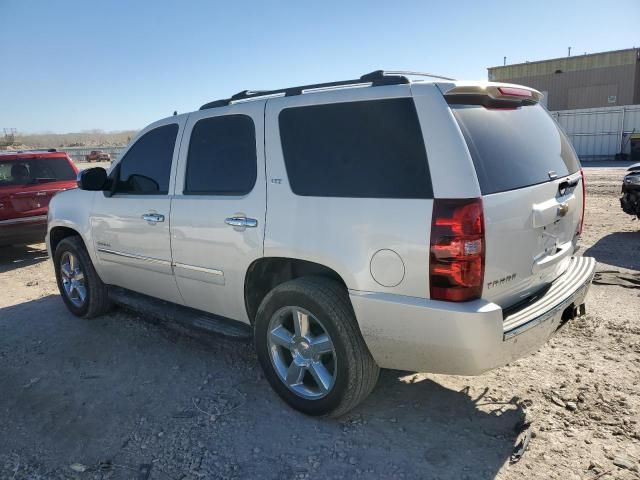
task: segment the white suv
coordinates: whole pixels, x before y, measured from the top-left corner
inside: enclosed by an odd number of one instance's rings
[[[74,315],[89,318],[106,312],[113,300],[207,330],[238,336],[253,336],[259,360],[272,387],[290,406],[312,415],[341,415],[362,401],[375,386],[380,368],[472,375],[506,364],[540,347],[564,322],[584,313],[584,299],[595,268],[594,259],[574,256],[584,217],[584,180],[574,149],[539,102],[541,93],[521,86],[453,80],[429,76],[414,81],[415,74],[377,71],[355,80],[261,92],[245,92],[203,106],[199,111],[165,118],[144,128],[109,172],[95,167],[80,174],[79,189],[58,194],[50,204],[47,241],[63,300]]]

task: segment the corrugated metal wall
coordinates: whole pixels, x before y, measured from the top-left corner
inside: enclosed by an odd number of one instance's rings
[[[640,49],[629,49],[619,51],[560,58],[528,63],[488,68],[489,80],[506,82],[525,85],[546,92],[547,106],[552,110],[561,110],[630,105],[640,103]]]
[[[580,71],[571,71],[540,76],[510,78],[507,82],[528,86],[547,93],[547,101],[550,109],[555,110],[577,109],[628,105],[636,103],[636,83],[640,80],[636,80],[636,64],[626,65]]]
[[[522,78],[549,75],[554,74],[556,70],[562,70],[563,72],[578,71],[583,72],[592,69],[607,68],[625,65],[635,65],[638,58],[638,49],[630,49],[567,57],[509,65],[504,66],[490,67],[488,69],[489,80],[508,82],[515,78]]]
[[[628,138],[631,133],[640,133],[640,105],[629,105],[622,107],[609,107],[559,111],[551,112],[570,139],[576,151],[581,158],[598,157],[611,157],[620,152],[621,144],[625,143],[623,153],[629,153],[629,145]]]

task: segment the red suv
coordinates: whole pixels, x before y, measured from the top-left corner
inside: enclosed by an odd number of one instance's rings
[[[71,159],[66,153],[54,150],[39,151],[0,152],[0,246],[18,244],[42,242],[46,233],[48,205],[53,195],[60,191],[75,188],[78,170]]]

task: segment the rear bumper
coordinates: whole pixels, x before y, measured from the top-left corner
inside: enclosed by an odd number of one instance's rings
[[[47,226],[47,215],[40,216],[21,218],[13,220],[4,220],[0,221],[0,246],[16,244],[35,243],[43,242],[46,234]]]
[[[596,262],[593,258],[573,257],[568,269],[541,298],[519,311],[504,318],[502,308],[496,304],[482,300],[460,303],[445,302],[381,293],[350,291],[350,297],[364,338],[376,362],[384,368],[447,374],[474,375],[509,363],[538,349],[583,303],[595,271]]]

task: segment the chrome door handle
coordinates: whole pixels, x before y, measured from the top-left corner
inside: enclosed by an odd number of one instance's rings
[[[234,227],[249,228],[253,228],[257,227],[258,223],[257,219],[242,217],[229,217],[224,220],[226,224]]]
[[[161,214],[153,213],[142,214],[142,219],[148,222],[153,223],[164,222],[165,217]]]

